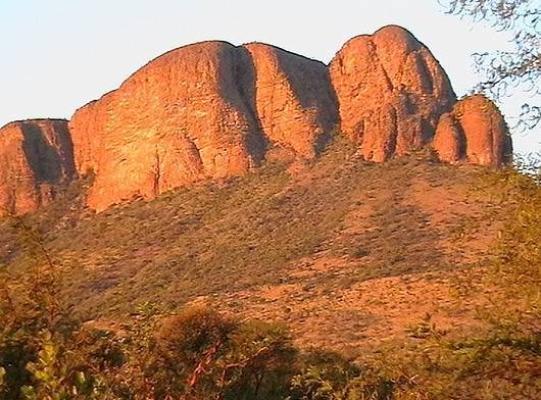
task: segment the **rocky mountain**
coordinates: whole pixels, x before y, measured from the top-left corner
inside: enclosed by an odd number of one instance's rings
[[[360,155],[367,161],[382,162],[424,147],[433,148],[443,162],[460,162],[497,167],[509,161],[512,148],[505,121],[495,105],[484,97],[476,96],[458,101],[445,72],[430,51],[409,32],[397,26],[387,26],[370,36],[364,35],[350,40],[337,54],[329,66],[269,45],[253,43],[237,47],[225,42],[204,42],[176,49],[155,59],[129,77],[119,88],[77,110],[69,122],[36,120],[9,124],[0,130],[0,157],[4,160],[0,172],[0,204],[5,212],[24,213],[34,210],[54,197],[58,187],[71,180],[91,175],[93,179],[85,202],[91,208],[101,212],[114,204],[138,198],[152,199],[164,192],[200,181],[243,175],[272,158],[307,160],[317,157],[329,142],[341,134],[356,143]]]

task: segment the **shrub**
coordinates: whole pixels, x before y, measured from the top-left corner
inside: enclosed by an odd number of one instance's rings
[[[184,395],[190,398],[203,399],[256,399],[263,395],[270,400],[279,394],[290,372],[294,351],[287,331],[283,327],[256,322],[241,322],[227,318],[212,310],[206,308],[196,307],[167,318],[162,323],[156,337],[157,346],[153,363],[155,368],[159,365],[164,372],[158,377],[159,399],[166,395]]]

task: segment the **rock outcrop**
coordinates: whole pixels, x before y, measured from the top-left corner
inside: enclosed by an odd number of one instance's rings
[[[309,158],[313,157],[328,139],[328,135],[335,127],[338,121],[336,101],[331,87],[327,68],[323,63],[300,56],[269,45],[253,43],[245,46],[249,53],[254,67],[255,79],[255,85],[248,84],[247,91],[255,90],[255,104],[257,117],[260,122],[264,135],[272,142],[291,149],[298,155]]]
[[[23,213],[33,210],[53,198],[57,186],[77,176],[94,175],[87,199],[89,207],[100,211],[113,204],[139,197],[151,199],[166,191],[207,179],[217,179],[244,174],[272,155],[308,159],[316,156],[330,139],[335,127],[358,144],[360,152],[366,160],[381,162],[431,144],[442,161],[497,166],[510,161],[511,143],[504,120],[494,104],[482,96],[474,96],[458,102],[445,71],[427,48],[405,29],[388,25],[372,35],[359,36],[348,41],[329,65],[265,44],[255,43],[239,46],[217,41],[199,43],[174,50],[155,59],[129,77],[119,88],[77,110],[68,125],[64,120],[40,120],[11,123],[0,130],[0,207],[9,212]],[[274,152],[273,148],[288,150]]]
[[[25,213],[36,210],[40,206],[46,204],[55,197],[57,186],[68,181],[73,178],[75,173],[72,144],[68,129],[68,122],[64,120],[29,120],[13,122],[0,129],[0,215]]]
[[[101,210],[114,203],[138,197],[150,199],[165,191],[208,177],[215,178],[245,173],[255,161],[250,148],[257,145],[258,126],[235,81],[242,67],[235,46],[222,42],[208,42],[189,46],[169,52],[148,64],[125,81],[118,90],[76,112],[70,127],[75,148],[75,160],[80,173],[85,174],[91,167],[96,177],[87,199],[92,208]]]
[[[205,42],[177,49],[162,56],[148,64],[125,81],[119,89],[85,106],[76,112],[70,125],[75,149],[75,160],[79,173],[84,174],[92,170],[96,177],[88,199],[90,207],[100,210],[114,203],[135,197],[152,198],[165,191],[208,178],[219,178],[243,174],[261,161],[269,143],[289,147],[299,156],[312,157],[318,144],[336,123],[336,111],[326,67],[319,62],[301,57],[270,46],[259,44],[238,47],[222,42]]]
[[[452,113],[445,113],[440,118],[433,141],[432,146],[436,151],[440,160],[445,162],[454,164],[463,160],[465,155],[465,140],[463,132],[459,127]]]
[[[396,26],[388,26],[378,31],[372,36],[363,35],[351,39],[337,54],[330,64],[330,76],[338,98],[342,132],[357,142],[365,159],[381,162],[395,155],[403,155],[414,149],[426,145],[432,138],[440,115],[451,108],[456,99],[453,89],[445,72],[428,49],[406,30]]]
[[[442,161],[453,163],[464,161],[472,164],[498,167],[511,161],[512,153],[512,143],[507,126],[500,112],[494,103],[483,95],[475,95],[460,100],[454,107],[452,111],[441,116],[433,142],[433,146]]]

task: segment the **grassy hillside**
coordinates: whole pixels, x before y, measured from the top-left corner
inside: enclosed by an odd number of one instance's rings
[[[271,162],[248,176],[169,192],[152,202],[135,201],[96,215],[83,207],[84,182],[67,188],[63,199],[25,220],[28,225],[37,227],[57,264],[61,265],[64,291],[73,311],[84,320],[118,321],[132,313],[144,302],[152,302],[165,312],[186,304],[201,303],[213,305],[226,312],[251,318],[284,321],[291,326],[301,344],[357,350],[377,342],[407,337],[427,315],[446,329],[476,327],[477,299],[457,296],[467,274],[469,283],[490,254],[497,225],[491,222],[499,209],[493,201],[493,188],[486,184],[492,172],[467,166],[455,167],[433,162],[427,154],[418,154],[381,164],[365,163],[358,158],[350,144],[340,141],[332,145],[317,161],[302,163]],[[0,231],[0,260],[11,275],[24,274],[29,265],[28,254],[21,250],[13,231],[5,222]]]

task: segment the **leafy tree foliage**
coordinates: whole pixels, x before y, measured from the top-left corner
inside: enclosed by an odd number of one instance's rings
[[[498,51],[494,53],[485,52],[474,55],[475,63],[479,72],[483,73],[483,79],[476,89],[489,94],[496,99],[511,93],[513,89],[524,90],[532,94],[532,102],[523,106],[519,122],[520,128],[533,128],[538,125],[541,120],[541,105],[538,103],[541,95],[541,2],[537,0],[439,0],[449,13],[470,18],[477,22],[484,20],[500,31],[509,31],[512,35],[512,43],[513,49],[509,51]]]

